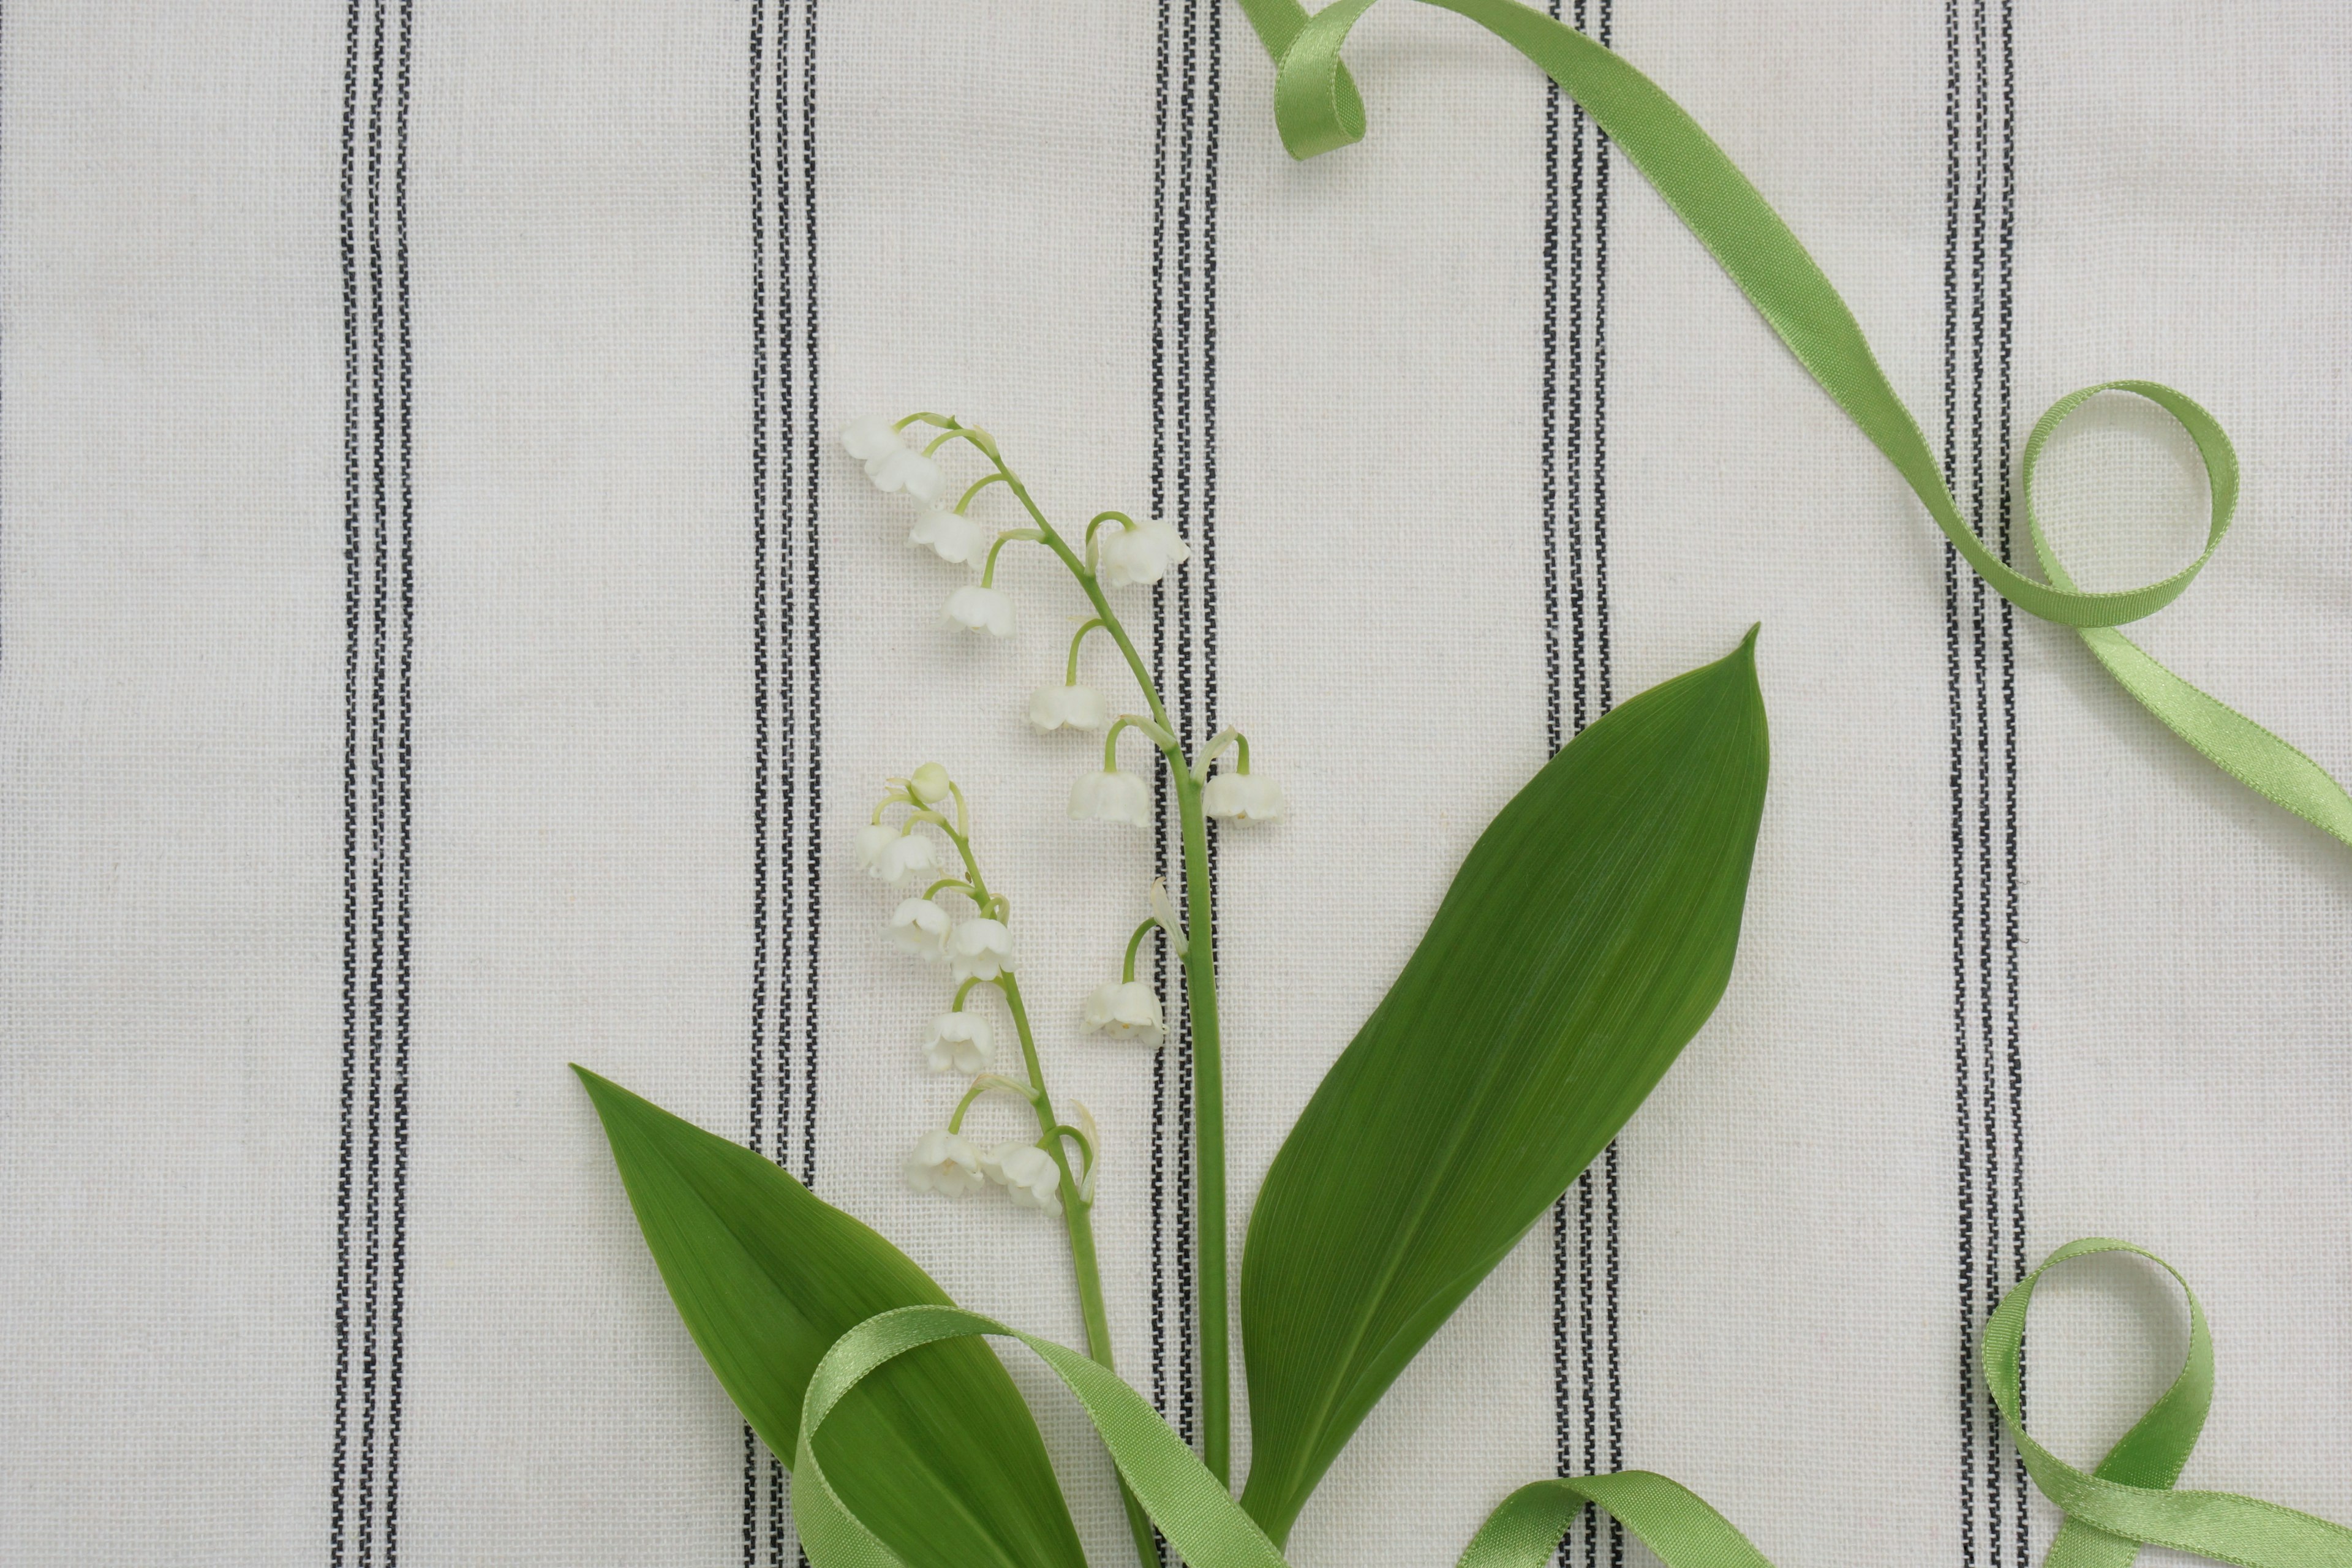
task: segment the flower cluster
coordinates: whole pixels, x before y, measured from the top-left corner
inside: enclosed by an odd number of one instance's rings
[[[1105,510],[1068,539],[1053,528],[983,430],[923,413],[895,422],[869,415],[845,429],[842,443],[882,491],[908,495],[918,509],[908,542],[978,574],[950,593],[943,614],[947,623],[1004,638],[1014,632],[1013,605],[993,582],[1003,550],[1016,542],[1040,543],[1068,569],[1094,611],[1071,636],[1060,681],[1035,687],[1027,702],[1026,720],[1041,734],[1069,731],[1103,734],[1101,765],[1075,778],[1067,802],[1070,818],[1150,827],[1160,809],[1148,778],[1120,768],[1117,744],[1129,729],[1139,732],[1165,760],[1186,832],[1196,837],[1209,816],[1237,824],[1266,823],[1285,813],[1279,784],[1251,771],[1249,742],[1236,730],[1222,730],[1192,759],[1108,595],[1161,582],[1191,557],[1188,542],[1171,523]],[[921,1053],[931,1072],[967,1077],[971,1085],[946,1125],[924,1132],[906,1160],[905,1175],[915,1189],[954,1198],[997,1185],[1018,1205],[1060,1214],[1069,1201],[1076,1227],[1091,1201],[1098,1147],[1093,1119],[1078,1105],[1075,1123],[1056,1121],[1020,996],[1007,902],[989,890],[971,848],[967,800],[940,766],[929,764],[895,780],[856,841],[858,864],[884,884],[925,883],[891,910],[887,932],[902,950],[947,967],[957,985],[952,1005],[932,1020]],[[1077,1011],[1083,1030],[1112,1039],[1157,1044],[1167,1029],[1160,994],[1135,972],[1142,941],[1159,929],[1180,963],[1194,956],[1163,885],[1154,884],[1150,914],[1130,935],[1119,975],[1085,996]],[[964,1118],[980,1095],[1004,1092],[1027,1100],[1038,1121],[1038,1138],[985,1148],[964,1136]],[[1140,690],[1146,712],[1118,712],[1103,692],[1078,679],[1085,639],[1098,630],[1116,645]],[[1014,1028],[1026,1082],[993,1068],[997,1027],[969,1002],[982,985],[1001,991]],[[998,483],[1018,500],[1035,526],[992,529],[971,515],[973,500]],[[993,466],[953,499],[938,454],[961,441]],[[969,901],[970,914],[951,913],[953,900]],[[1232,763],[1211,772],[1229,749]]]
[[[968,510],[978,494],[991,483],[1018,484],[1002,465],[967,489],[953,505],[945,501],[946,480],[934,454],[950,441],[964,438],[993,459],[992,446],[979,433],[919,414],[896,423],[870,414],[855,420],[843,432],[844,447],[864,463],[868,477],[885,492],[905,492],[922,504],[908,540],[953,564],[980,567],[980,579],[954,588],[945,604],[944,618],[949,624],[1005,638],[1014,632],[1013,606],[993,582],[998,557],[1007,544],[1017,542],[1048,542],[1092,592],[1158,584],[1190,557],[1189,545],[1169,522],[1106,511],[1093,520],[1085,534],[1083,561],[1044,528],[1014,529],[991,535]],[[1069,816],[1148,827],[1154,817],[1150,793],[1143,777],[1118,769],[1115,746],[1120,727],[1139,727],[1166,752],[1177,749],[1163,722],[1129,715],[1116,724],[1106,695],[1078,679],[1079,653],[1087,633],[1110,626],[1106,613],[1083,624],[1072,639],[1063,683],[1036,687],[1028,701],[1027,721],[1040,734],[1063,730],[1096,731],[1108,728],[1103,768],[1074,782],[1068,810]],[[1202,803],[1206,815],[1237,823],[1263,823],[1281,816],[1285,802],[1277,784],[1249,773],[1245,742],[1234,770],[1204,779]],[[947,426],[920,450],[908,442],[907,429]]]
[[[921,1048],[925,1063],[935,1074],[961,1073],[973,1081],[947,1126],[924,1132],[904,1163],[905,1176],[914,1189],[954,1198],[996,1185],[1017,1205],[1059,1215],[1064,1165],[1048,1146],[1065,1133],[1080,1141],[1085,1168],[1080,1201],[1090,1200],[1097,1144],[1093,1118],[1079,1105],[1077,1126],[1049,1126],[1036,1143],[1007,1142],[985,1150],[963,1136],[964,1116],[980,1095],[993,1090],[1020,1095],[1045,1118],[1049,1107],[1042,1089],[991,1071],[996,1031],[987,1016],[968,1005],[976,988],[992,985],[1015,999],[1013,942],[1004,900],[990,894],[971,847],[968,802],[942,767],[929,763],[904,778],[893,778],[856,842],[858,864],[877,879],[896,886],[919,874],[931,879],[920,895],[903,899],[889,916],[888,933],[897,946],[922,959],[946,964],[958,984],[951,1006],[933,1018]],[[1036,1070],[1034,1047],[1016,1004],[1013,1012],[1033,1077]],[[960,921],[940,900],[950,894],[971,901],[974,912]],[[951,847],[961,873],[947,868],[933,831]],[[886,818],[903,806],[905,817],[895,825]],[[951,822],[943,810],[951,801],[955,816]],[[1150,1004],[1156,1027],[1157,997]]]

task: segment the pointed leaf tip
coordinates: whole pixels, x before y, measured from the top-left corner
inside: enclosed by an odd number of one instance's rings
[[[575,1063],[572,1067],[596,1107],[645,1238],[682,1319],[722,1385],[777,1456],[794,1453],[804,1392],[817,1363],[839,1336],[877,1312],[909,1305],[950,1305],[946,1293],[892,1244],[850,1215],[822,1202],[765,1156],[702,1130]],[[1001,1362],[977,1339],[929,1344],[882,1367],[845,1395],[816,1441],[839,1496],[884,1540],[904,1568],[1085,1568],[1082,1550],[1034,1422]]]

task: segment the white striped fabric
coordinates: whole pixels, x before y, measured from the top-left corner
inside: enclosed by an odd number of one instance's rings
[[[1430,1346],[1344,1455],[1293,1538],[1299,1565],[1446,1562],[1509,1487],[1549,1473],[1651,1467],[1699,1489],[1785,1568],[2025,1568],[2054,1532],[1981,1397],[1973,1339],[1998,1291],[2061,1240],[2115,1234],[2164,1253],[2200,1287],[2220,1342],[2220,1397],[2186,1479],[2352,1521],[2352,856],[2216,773],[2121,697],[2072,637],[1992,600],[1642,180],[1515,55],[1440,11],[1382,6],[1350,47],[1373,119],[1365,145],[1298,166],[1275,138],[1268,64],[1236,9],[1208,0],[729,0],[716,5],[11,0],[0,43],[0,1563],[770,1565],[795,1563],[783,1478],[703,1370],[636,1236],[572,1059],[759,1147],[897,1240],[966,1304],[1070,1342],[1081,1333],[1058,1235],[1036,1215],[909,1193],[898,1158],[953,1102],[915,1048],[942,990],[880,940],[888,901],[847,851],[882,777],[935,757],[974,785],[982,853],[1014,903],[1055,1087],[1091,1106],[1108,1146],[1097,1220],[1122,1370],[1183,1427],[1198,1421],[1184,1036],[1155,1053],[1077,1031],[1171,844],[1063,816],[1088,744],[1026,731],[1026,692],[1057,668],[1074,596],[1017,552],[1002,570],[1024,626],[1004,645],[940,626],[952,583],[830,438],[856,413],[945,407],[988,425],[1059,516],[1115,506],[1177,520],[1195,554],[1139,615],[1188,733],[1241,723],[1294,814],[1216,846],[1237,1225],[1288,1122],[1401,963],[1474,835],[1548,752],[1614,702],[1727,649],[1757,619],[1776,763],[1739,965],[1723,1007],[1615,1146]],[[2352,775],[2352,21],[2339,6],[1552,0],[1680,98],[1778,205],[1853,305],[1970,512],[2002,537],[2021,430],[2053,395],[2114,375],[2165,379],[2216,411],[2246,464],[2240,529],[2147,641],[2178,668]],[[2061,1453],[2094,1455],[2169,1376],[2184,1319],[2144,1269],[2055,1277],[2031,1341],[2030,1411]],[[2093,405],[2044,465],[2044,506],[2094,586],[2193,553],[2200,485],[2184,442],[2131,408]],[[1107,1465],[1048,1375],[1019,1363],[1094,1556],[1127,1552]],[[1606,1527],[1566,1549],[1587,1568],[1642,1559]]]

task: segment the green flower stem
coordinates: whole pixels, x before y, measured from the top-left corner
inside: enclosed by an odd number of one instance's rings
[[[1126,948],[1122,971],[1122,984],[1132,984],[1135,979],[1135,968],[1141,942],[1159,923],[1156,917],[1146,920],[1138,926]]]
[[[1084,638],[1089,631],[1106,628],[1106,622],[1099,616],[1089,619],[1078,627],[1071,641],[1066,671],[1066,685],[1074,686],[1077,684],[1079,656]]]
[[[974,498],[989,484],[1002,481],[1003,477],[1001,471],[987,475],[976,481],[964,491],[953,510],[960,515],[964,514]]]
[[[1028,530],[1011,530],[1001,532],[992,543],[986,554],[981,582],[982,587],[992,587],[992,579],[999,555],[1006,544],[1013,542],[1036,541],[1043,537],[1038,531]]]
[[[1183,962],[1193,1054],[1192,1116],[1196,1166],[1195,1213],[1202,1363],[1202,1461],[1219,1480],[1230,1487],[1230,1358],[1227,1304],[1225,1172],[1221,1067],[1205,820],[1201,785],[1174,739],[1175,729],[1148,668],[1108,600],[1099,582],[1052,525],[988,438],[972,442],[989,455],[1040,531],[1042,542],[1060,556],[1117,643],[1168,742],[1161,743],[1179,800],[1190,946]]]
[[[1237,749],[1236,773],[1246,776],[1249,772],[1249,745],[1245,735],[1237,729],[1227,727],[1214,735],[1193,767],[1195,773],[1204,783],[1213,762],[1229,745]]]
[[[1213,916],[1202,784],[1180,765],[1175,770],[1181,819],[1190,946],[1183,963],[1193,1056],[1192,1102],[1196,1167],[1196,1243],[1202,1346],[1202,1461],[1219,1481],[1230,1486],[1230,1360],[1227,1306],[1225,1171],[1220,1041],[1213,952]]]
[[[1117,1373],[1096,1246],[1091,1225],[1090,1204],[1080,1198],[1077,1181],[1071,1170],[1063,1139],[1053,1135],[1060,1124],[1046,1089],[1031,1027],[1015,977],[1008,971],[997,981],[1015,1026],[1034,1095],[1033,1101],[1044,1146],[1056,1165],[1065,1199],[1063,1206],[1090,1357],[1113,1373]],[[1122,1479],[1121,1492],[1141,1568],[1160,1568],[1153,1524]],[[1087,1155],[1090,1171],[1096,1156],[1090,1150]]]

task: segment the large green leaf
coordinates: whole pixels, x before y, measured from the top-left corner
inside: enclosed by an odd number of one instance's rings
[[[805,1387],[819,1360],[840,1334],[877,1312],[905,1305],[952,1303],[937,1284],[880,1235],[817,1198],[766,1158],[686,1122],[588,1070],[576,1068],[601,1117],[642,1231],[684,1321],[720,1383],[769,1447],[781,1457],[793,1454]],[[836,1406],[816,1440],[822,1462],[838,1494],[912,1568],[1086,1568],[1081,1547],[1033,1418],[1000,1361],[977,1339],[925,1345],[867,1377]]]
[[[1254,1443],[1244,1505],[1278,1542],[1348,1438],[1412,1356],[1613,1136],[1716,1006],[1732,966],[1766,783],[1769,748],[1750,632],[1734,655],[1654,688],[1593,724],[1540,771],[1479,837],[1403,973],[1319,1086],[1272,1165],[1249,1227],[1240,1288]]]

